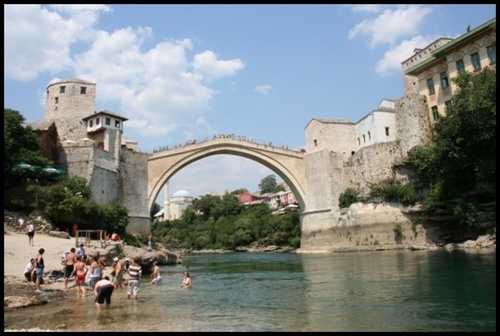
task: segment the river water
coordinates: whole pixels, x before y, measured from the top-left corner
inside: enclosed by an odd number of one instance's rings
[[[490,251],[437,250],[433,251],[397,251],[351,252],[317,255],[278,253],[237,253],[194,255],[183,256],[183,265],[162,267],[163,283],[158,286],[150,286],[146,277],[142,280],[138,301],[126,300],[125,289],[113,292],[111,308],[97,313],[91,296],[77,298],[72,290],[65,300],[40,307],[30,307],[4,313],[4,325],[11,329],[31,328],[52,329],[64,323],[68,330],[81,331],[311,331],[405,331],[413,332],[438,331],[496,332],[496,252]],[[186,265],[193,279],[193,290],[186,290],[179,288]]]

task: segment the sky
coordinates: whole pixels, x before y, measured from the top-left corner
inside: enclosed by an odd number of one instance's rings
[[[4,5],[4,107],[19,111],[28,123],[43,119],[47,86],[54,81],[75,77],[96,83],[96,111],[109,110],[128,119],[124,124],[124,137],[137,141],[139,151],[150,152],[162,146],[172,146],[192,140],[201,140],[222,134],[232,134],[294,149],[305,148],[305,127],[314,118],[339,118],[356,122],[377,108],[382,99],[398,99],[404,96],[402,62],[413,55],[414,48],[423,48],[441,36],[455,38],[497,16],[495,4],[462,5],[318,5],[193,5],[137,5]],[[215,155],[190,164],[169,180],[169,196],[179,190],[187,190],[194,198],[215,192],[220,194],[242,188],[255,193],[262,178],[274,174],[278,183],[283,181],[276,173],[254,161],[233,155]],[[163,206],[163,192],[156,201]]]

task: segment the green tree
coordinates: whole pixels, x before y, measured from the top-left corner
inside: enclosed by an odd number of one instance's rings
[[[238,200],[236,196],[232,194],[226,192],[222,197],[221,201],[218,205],[213,211],[213,217],[216,219],[222,216],[235,216],[241,213],[242,207],[238,202]]]
[[[152,207],[150,211],[150,219],[152,220],[154,219],[154,215],[160,211],[161,209],[160,205],[159,204],[155,202]]]
[[[206,220],[213,216],[213,212],[218,206],[221,202],[221,198],[217,196],[210,195],[206,195],[199,198],[195,198],[191,204],[195,214],[196,213],[200,213],[202,218]]]
[[[475,203],[480,199],[495,200],[496,178],[496,72],[486,68],[476,74],[465,72],[452,79],[457,86],[458,90],[453,96],[447,110],[447,115],[437,121],[434,128],[434,143],[426,148],[416,148],[409,153],[409,160],[415,168],[420,181],[428,184],[429,191],[422,203],[426,211],[431,213],[439,206],[444,207],[459,218],[460,223],[471,226],[475,220],[477,211]]]
[[[439,178],[443,183],[442,187],[443,197],[448,199],[459,196],[466,192],[473,191],[479,183],[496,184],[496,73],[486,68],[479,73],[474,75],[468,72],[463,73],[452,80],[458,85],[458,91],[453,97],[446,116],[438,121],[435,126],[435,144],[437,152],[437,164],[440,168],[438,174]]]
[[[408,155],[408,160],[412,163],[413,167],[418,179],[423,183],[427,185],[433,185],[437,180],[439,170],[437,157],[438,153],[435,145],[428,146],[417,146],[411,149]]]
[[[249,191],[245,188],[240,188],[238,189],[237,189],[231,192],[231,194],[235,195],[237,196],[242,194],[246,192],[247,192]]]
[[[8,167],[13,164],[23,162],[34,165],[43,166],[53,165],[52,161],[45,157],[39,147],[37,135],[30,126],[23,127],[23,124],[25,120],[18,110],[4,109],[4,166]]]
[[[277,186],[276,177],[275,175],[268,175],[262,179],[258,186],[261,194],[268,193],[272,193],[276,187]]]

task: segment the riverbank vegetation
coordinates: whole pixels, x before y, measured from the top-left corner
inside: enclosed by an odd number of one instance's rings
[[[253,205],[242,205],[238,203],[237,195],[231,193],[225,193],[222,197],[206,195],[198,199],[194,199],[192,204],[188,206],[180,219],[152,222],[152,233],[154,237],[166,246],[182,249],[233,249],[244,246],[252,246],[259,247],[273,245],[297,248],[300,246],[300,237],[301,233],[300,226],[299,211],[294,211],[278,215],[272,214],[272,210],[264,203]]]

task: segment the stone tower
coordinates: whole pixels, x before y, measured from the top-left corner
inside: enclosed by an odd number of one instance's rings
[[[45,112],[43,120],[55,122],[57,126],[59,138],[60,141],[70,140],[77,141],[86,137],[86,128],[82,118],[89,116],[95,112],[96,92],[96,84],[91,82],[75,78],[70,78],[49,84],[47,90]]]

